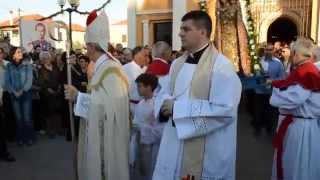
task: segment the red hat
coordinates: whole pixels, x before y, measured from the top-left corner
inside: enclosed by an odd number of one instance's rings
[[[97,15],[97,12],[98,11],[94,10],[88,15],[86,23],[87,27],[88,26],[96,19]]]

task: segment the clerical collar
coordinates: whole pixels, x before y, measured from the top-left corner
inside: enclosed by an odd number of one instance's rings
[[[157,61],[157,60],[162,62],[166,64],[167,64],[169,63],[165,60],[161,58],[154,58],[153,61]]]
[[[209,45],[209,43],[207,44],[203,47],[199,49],[199,50],[194,53],[190,53],[190,54],[187,58],[186,63],[193,64],[198,64],[199,61],[203,53],[207,48]]]

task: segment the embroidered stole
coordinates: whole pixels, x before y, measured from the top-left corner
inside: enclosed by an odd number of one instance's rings
[[[211,85],[212,74],[214,65],[217,57],[219,53],[211,42],[203,53],[200,59],[192,78],[190,88],[191,88],[189,96],[192,99],[196,99],[209,100]],[[184,140],[183,148],[183,152],[181,172],[181,177],[186,177],[184,176],[190,175],[194,176],[196,180],[200,180],[202,174],[205,149],[205,136]],[[184,54],[184,55],[177,59],[172,71],[170,82],[170,89],[173,96],[175,85],[176,79],[188,56],[188,54]]]

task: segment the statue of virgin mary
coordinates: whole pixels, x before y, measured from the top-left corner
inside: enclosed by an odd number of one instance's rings
[[[250,74],[251,70],[250,64],[250,60],[248,46],[248,37],[246,29],[242,19],[242,15],[241,11],[240,0],[217,0],[216,9],[216,24],[215,43],[219,51],[226,56],[231,60],[234,67],[237,72],[245,74]]]

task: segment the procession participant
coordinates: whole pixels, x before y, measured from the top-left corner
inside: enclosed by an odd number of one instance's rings
[[[252,123],[254,130],[253,136],[256,138],[260,137],[264,128],[266,133],[271,136],[274,132],[277,120],[278,113],[276,108],[272,107],[269,102],[271,96],[272,90],[271,86],[267,85],[264,81],[269,81],[269,79],[273,80],[280,79],[284,78],[285,74],[284,67],[280,60],[273,55],[274,47],[271,43],[268,43],[265,49],[265,53],[263,57],[262,57],[260,61],[261,67],[261,76],[262,76],[260,81],[262,81],[259,86],[254,89],[255,93],[254,100],[254,117]]]
[[[135,81],[137,77],[141,74],[145,72],[144,65],[145,67],[148,63],[147,60],[147,55],[145,52],[144,48],[140,46],[136,46],[132,51],[133,56],[133,60],[130,62],[124,65],[123,68],[129,80],[129,86],[130,106],[130,111],[133,117],[134,115],[136,103],[137,105],[142,98],[138,93],[137,87]]]
[[[153,60],[149,66],[147,68],[146,73],[155,75],[159,77],[167,75],[169,73],[171,56],[171,49],[170,45],[163,41],[159,41],[154,44],[152,48],[152,54]]]
[[[273,167],[273,175],[272,180],[316,180],[320,179],[320,167],[318,163],[320,160],[320,146],[319,142],[320,134],[320,127],[319,123],[320,117],[320,73],[316,66],[312,63],[312,49],[313,45],[312,41],[305,39],[299,39],[291,45],[291,50],[293,54],[292,63],[294,68],[286,79],[282,80],[276,80],[272,82],[273,87],[273,92],[270,101],[271,105],[279,108],[280,113],[279,118],[279,124],[278,129],[273,141],[276,152]]]
[[[320,69],[320,47],[315,47],[313,50],[313,60],[316,66]]]
[[[147,74],[149,74],[157,76],[159,81],[158,86],[154,93],[155,93],[155,97],[159,91],[163,85],[162,85],[165,80],[166,79],[170,69],[171,55],[171,49],[170,45],[163,41],[158,41],[160,42],[155,43],[152,48],[152,54],[153,60],[151,64],[148,67],[146,71]]]
[[[133,120],[133,124],[138,132],[139,136],[138,147],[139,145],[138,152],[139,152],[138,159],[140,167],[141,180],[151,180],[155,164],[162,134],[164,124],[159,122],[154,116],[154,101],[155,97],[154,91],[158,85],[158,78],[153,75],[144,73],[144,74],[139,75],[136,81],[138,88],[139,93],[143,98],[137,105],[135,109],[135,115]]]
[[[87,27],[85,36],[85,40],[87,48],[87,53],[91,61],[95,62],[95,67],[93,75],[89,85],[91,88],[91,94],[81,93],[74,87],[69,85],[65,85],[65,89],[66,98],[71,100],[77,98],[76,107],[81,106],[85,118],[88,119],[88,126],[87,130],[88,136],[86,162],[86,172],[83,179],[102,180],[106,179],[110,180],[114,179],[129,180],[129,161],[128,163],[129,136],[130,132],[129,127],[129,110],[128,87],[128,81],[126,76],[122,69],[121,64],[107,52],[109,39],[109,25],[107,16],[104,11],[98,16],[95,10],[89,16],[87,20]]]
[[[219,53],[210,41],[210,37],[212,29],[212,22],[210,16],[206,13],[202,11],[191,11],[183,16],[179,35],[181,38],[183,48],[186,49],[186,53],[173,62],[166,84],[158,95],[155,104],[155,114],[159,114],[170,119],[164,129],[156,165],[152,180],[180,180],[188,176],[192,177],[196,180],[213,179],[235,180],[236,140],[237,114],[241,93],[241,83],[231,63],[226,57]]]

